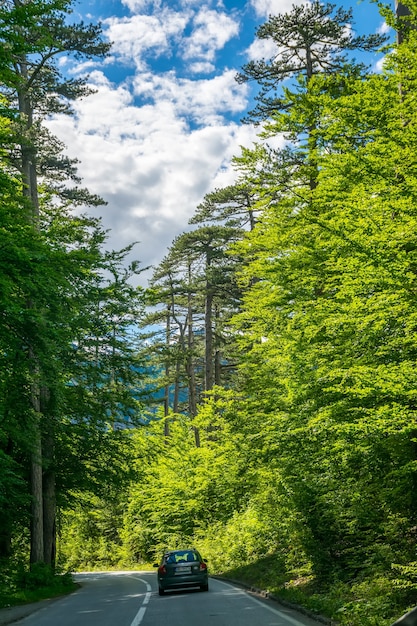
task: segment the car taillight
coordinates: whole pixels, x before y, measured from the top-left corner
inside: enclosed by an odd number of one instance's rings
[[[161,574],[166,574],[166,570],[167,571],[165,566],[163,565],[162,565],[158,568],[158,572]]]
[[[208,568],[207,567],[206,563],[202,562],[200,562],[200,568],[199,566],[200,571],[204,571]]]

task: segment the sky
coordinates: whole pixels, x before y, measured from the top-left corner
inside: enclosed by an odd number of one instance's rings
[[[87,210],[90,214],[101,217],[103,227],[109,230],[107,248],[117,250],[137,241],[129,260],[139,259],[144,271],[137,282],[145,287],[154,267],[162,261],[175,237],[190,229],[188,221],[207,192],[232,183],[236,175],[231,163],[232,157],[240,154],[242,146],[249,147],[256,141],[257,129],[240,121],[253,106],[254,85],[238,85],[234,77],[244,64],[265,54],[255,36],[256,27],[267,20],[268,15],[289,11],[296,0],[82,0],[74,5],[74,18],[94,23],[101,22],[105,39],[113,42],[110,57],[96,62],[82,63],[63,57],[60,62],[62,71],[77,76],[87,73],[96,93],[76,103],[74,117],[58,116],[48,124],[50,128],[65,144],[69,155],[79,160],[78,169],[84,186],[107,201],[106,206]],[[366,0],[355,2],[332,0],[335,4],[354,9],[354,30],[359,34],[379,32],[385,28],[375,3]],[[367,60],[376,66],[380,57]]]

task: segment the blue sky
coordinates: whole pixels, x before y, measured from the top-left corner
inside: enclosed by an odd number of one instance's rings
[[[97,93],[77,103],[75,117],[57,117],[50,124],[52,131],[64,141],[70,155],[79,159],[79,171],[85,186],[105,199],[108,205],[90,211],[102,217],[104,227],[109,230],[109,247],[117,249],[139,240],[132,257],[139,259],[144,266],[157,265],[165,255],[173,239],[188,228],[188,221],[207,192],[233,182],[235,174],[230,165],[232,157],[240,153],[240,146],[250,147],[256,139],[256,130],[240,121],[253,104],[253,87],[237,84],[234,77],[246,61],[262,53],[255,39],[255,29],[268,15],[289,11],[295,0],[83,0],[75,5],[75,17],[88,22],[102,21],[104,33],[113,43],[111,54],[105,62],[77,64],[66,58],[61,59],[63,70],[77,75],[87,72]],[[354,9],[355,31],[359,33],[379,32],[384,26],[375,3],[365,0],[354,4],[335,0],[335,4]],[[151,272],[145,272],[140,280],[144,285]],[[376,57],[367,61],[377,65]]]

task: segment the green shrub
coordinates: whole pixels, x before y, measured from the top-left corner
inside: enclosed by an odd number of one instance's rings
[[[5,563],[0,564],[0,607],[23,604],[68,593],[77,588],[77,586],[69,572],[64,573],[58,572],[49,566],[41,563],[35,564],[29,569],[26,565],[21,562],[17,564],[8,562],[7,566]]]
[[[28,590],[34,590],[39,588],[51,586],[54,582],[55,574],[53,569],[49,566],[43,563],[36,563],[28,570],[22,566],[19,567],[16,577],[16,586],[21,589]]]

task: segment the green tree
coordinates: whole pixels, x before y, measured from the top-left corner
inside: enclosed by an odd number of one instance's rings
[[[31,533],[31,562],[54,563],[56,489],[67,469],[58,463],[57,449],[69,444],[64,441],[76,423],[89,423],[90,430],[114,427],[129,413],[131,421],[137,418],[138,403],[133,394],[138,378],[127,335],[141,295],[129,286],[128,277],[120,269],[128,250],[106,255],[101,249],[106,237],[97,220],[71,214],[75,207],[101,204],[102,200],[80,188],[74,162],[62,156],[63,145],[46,131],[42,120],[55,113],[71,113],[71,100],[90,93],[86,78],[74,80],[63,76],[59,69],[59,56],[71,54],[77,59],[103,58],[110,46],[102,40],[100,26],[70,23],[71,3],[65,1],[21,2],[4,2],[0,10],[1,38],[3,46],[0,77],[14,136],[4,148],[4,165],[14,174],[21,191],[20,211],[14,216],[9,215],[8,230],[20,232],[21,249],[13,248],[20,255],[19,262],[11,275],[9,296],[18,295],[14,305],[21,316],[7,317],[6,322],[11,327],[14,344],[2,352],[8,365],[2,380],[5,392],[4,421],[8,436],[6,450],[12,445],[23,457],[31,455],[32,528]],[[75,406],[66,403],[78,384],[85,384],[87,391]],[[15,425],[24,419],[29,438],[18,437]],[[86,367],[91,360],[87,344],[96,348],[95,367]],[[106,271],[115,278],[106,282]],[[17,405],[12,402],[17,395],[21,399]],[[92,310],[91,301],[100,309]]]
[[[248,289],[240,322],[242,350],[247,354],[242,369],[247,377],[246,389],[251,399],[252,415],[261,417],[264,444],[278,460],[278,471],[305,526],[303,544],[319,576],[354,576],[367,567],[388,570],[392,561],[410,557],[405,535],[415,519],[413,493],[414,426],[413,405],[414,313],[411,295],[414,278],[414,167],[406,156],[414,153],[414,105],[408,93],[414,80],[415,61],[407,45],[391,59],[391,71],[352,82],[349,89],[333,97],[334,78],[318,77],[311,79],[309,92],[316,110],[320,112],[320,124],[315,130],[317,172],[316,185],[290,188],[266,209],[258,226],[242,246],[250,261],[245,272]]]
[[[176,390],[180,381],[179,374],[184,378],[187,391],[187,412],[193,417],[197,412],[197,404],[201,399],[201,392],[210,390],[214,385],[225,381],[225,374],[221,372],[224,353],[228,343],[228,327],[231,315],[238,308],[239,292],[235,279],[237,259],[227,253],[228,247],[242,235],[242,229],[233,227],[203,225],[193,231],[181,235],[174,241],[167,256],[156,270],[151,283],[157,303],[164,304],[163,310],[157,311],[153,319],[168,319],[163,351],[164,370],[167,377],[172,364]],[[173,408],[177,413],[178,403]]]
[[[21,217],[25,210],[18,180],[14,179],[8,169],[6,156],[8,147],[12,145],[14,140],[12,129],[13,114],[7,106],[7,102],[1,97],[0,104],[0,184],[2,191],[0,199],[0,221],[2,225],[0,232],[0,261],[2,270],[0,276],[0,307],[2,314],[2,323],[0,327],[0,359],[2,375],[0,377],[0,430],[1,484],[0,491],[2,495],[0,529],[0,558],[9,556],[11,549],[11,537],[14,526],[28,522],[24,512],[27,506],[25,473],[17,460],[13,442],[21,437],[20,424],[10,420],[11,407],[22,405],[22,398],[16,393],[12,400],[8,395],[11,374],[20,368],[17,347],[20,343],[23,322],[22,309],[22,288],[27,272],[25,266],[31,253],[37,249],[39,242],[32,237],[32,233],[25,220]],[[10,359],[10,354],[16,355],[14,365]]]
[[[210,222],[223,222],[227,227],[238,228],[248,228],[252,231],[255,226],[256,220],[256,204],[258,197],[258,190],[251,187],[250,181],[246,180],[242,178],[235,183],[225,188],[218,189],[206,195],[203,201],[198,207],[194,215],[190,220],[190,224],[198,224]]]
[[[181,236],[176,243],[177,253],[181,255],[189,255],[193,257],[200,273],[202,284],[201,293],[204,304],[204,383],[203,387],[205,391],[210,391],[215,383],[220,384],[219,371],[221,354],[221,332],[220,319],[221,311],[227,318],[227,311],[232,307],[235,311],[239,301],[239,291],[234,279],[236,266],[236,261],[226,252],[232,243],[241,237],[242,232],[240,228],[234,228],[223,226],[203,226]]]
[[[268,170],[272,170],[274,194],[286,193],[289,186],[307,185],[312,191],[317,183],[318,170],[317,155],[321,120],[320,89],[330,91],[334,98],[349,90],[351,81],[365,74],[367,69],[364,64],[355,62],[351,52],[359,50],[370,53],[379,49],[387,39],[383,35],[354,36],[352,25],[352,10],[346,11],[329,3],[314,2],[309,5],[294,6],[290,12],[271,17],[257,29],[257,38],[271,42],[276,51],[271,58],[248,62],[236,77],[239,83],[255,81],[260,89],[255,96],[258,104],[249,114],[248,120],[263,123],[262,134],[264,138],[281,136],[290,143],[282,149],[269,149],[262,154],[272,160]],[[333,77],[323,84],[317,79],[321,76]]]
[[[158,369],[165,374],[162,383],[164,387],[164,414],[166,418],[172,409],[176,414],[179,410],[186,410],[189,415],[195,415],[201,382],[196,379],[196,362],[200,358],[195,332],[201,323],[201,300],[199,296],[199,278],[193,274],[194,254],[178,254],[176,247],[176,239],[168,252],[160,265],[156,268],[151,281],[152,295],[152,303],[157,305],[157,311],[150,316],[150,321],[159,324],[162,330],[154,334],[151,347],[153,353],[158,352]],[[179,403],[180,393],[183,388],[187,389],[185,405]],[[166,419],[166,435],[168,433],[168,420]],[[157,335],[161,335],[162,339],[158,341]]]
[[[293,6],[291,12],[275,15],[271,15],[267,21],[258,28],[256,36],[260,39],[270,40],[276,45],[276,53],[269,59],[251,61],[244,66],[236,78],[239,83],[254,81],[261,87],[255,98],[258,102],[257,106],[249,115],[252,120],[266,120],[279,111],[287,111],[289,107],[287,100],[281,96],[286,92],[281,88],[285,80],[304,77],[306,85],[317,74],[333,75],[344,74],[347,68],[354,68],[348,52],[359,50],[370,52],[378,50],[387,39],[383,35],[368,35],[354,36],[352,28],[352,10],[347,11],[330,3],[322,4],[316,1],[308,5]],[[367,68],[362,64],[354,64],[357,71],[364,72]]]

